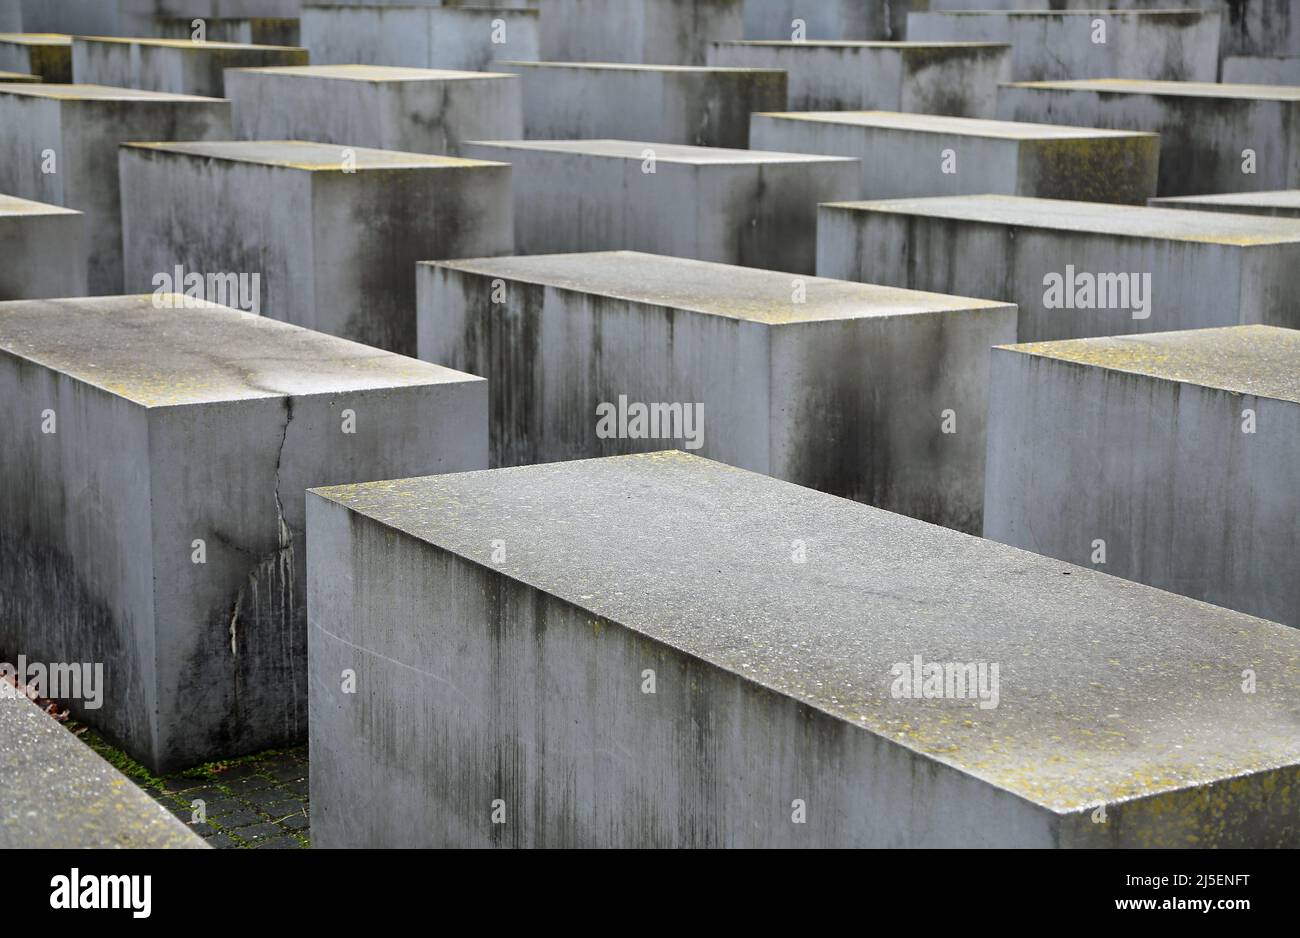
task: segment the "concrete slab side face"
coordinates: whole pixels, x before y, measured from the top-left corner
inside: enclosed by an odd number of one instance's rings
[[[907,38],[907,19],[913,0],[898,0],[888,3],[863,3],[858,0],[745,0],[744,13],[745,40],[789,40],[801,38],[816,40],[901,40]]]
[[[615,140],[578,140],[574,141],[495,141],[467,143],[464,151],[472,157],[511,163],[517,253],[530,254],[597,250],[633,250],[798,273],[811,273],[815,254],[815,206],[842,192],[859,192],[859,167],[850,159]]]
[[[0,256],[6,260],[0,268],[0,301],[33,298],[83,296],[87,291],[86,250],[83,214],[68,209],[0,194]]]
[[[205,842],[121,773],[28,700],[0,692],[0,785],[5,793],[6,810],[0,817],[0,849],[206,848]]]
[[[742,39],[744,32],[744,0],[539,0],[540,26],[540,55],[533,58],[550,61],[585,62],[614,62],[680,65],[705,65],[705,46],[708,40]],[[609,29],[609,23],[619,23],[619,29]]]
[[[521,9],[485,9],[415,6],[378,7],[352,4],[348,5],[304,7],[301,22],[302,45],[307,48],[314,64],[356,64],[491,71],[496,59],[539,60],[538,11]]]
[[[230,68],[284,66],[304,66],[309,63],[306,49],[233,44],[219,41],[169,40],[131,40],[77,37],[73,41],[73,71],[77,82],[213,97],[225,97],[224,70]]]
[[[986,537],[1300,628],[1300,584],[1295,576],[1295,558],[1300,555],[1300,500],[1294,468],[1300,437],[1300,332],[1260,325],[1153,335],[1011,346],[994,351],[985,532]]]
[[[101,707],[68,701],[78,718],[92,724],[156,773],[299,741],[306,733],[304,490],[308,485],[423,471],[458,471],[487,465],[486,386],[480,379],[221,307],[155,308],[153,296],[0,304],[0,360],[7,424],[15,426],[20,445],[4,449],[1,542],[5,605],[0,651],[38,661],[102,662],[105,690]]]
[[[1294,843],[1300,636],[1294,630],[681,454],[656,454],[339,488],[308,496],[313,836],[318,845],[632,846],[957,845],[1091,846]],[[921,662],[952,660],[999,665],[999,702],[981,710],[974,694],[910,698],[902,681]],[[1268,692],[1247,697],[1239,688],[1243,656],[1266,671]],[[337,676],[355,668],[358,694],[342,695]],[[792,563],[792,544],[804,542],[807,564]],[[494,798],[508,823],[492,823]],[[802,803],[806,823],[790,823]]]
[[[69,83],[73,81],[71,36],[55,33],[43,33],[30,30],[28,32],[0,33],[0,70],[34,74],[50,83]]]
[[[755,148],[853,157],[861,160],[863,196],[873,199],[993,193],[1076,200],[1142,204],[1156,192],[1159,146],[1157,135],[886,111],[754,113],[751,117],[751,145]]]
[[[186,140],[219,139],[230,135],[229,103],[211,99],[84,85],[41,85],[0,85],[0,124],[15,131],[0,138],[0,192],[78,210],[85,214],[88,251],[88,286],[97,295],[120,293],[122,288],[122,231],[116,148],[128,140]]]
[[[414,273],[417,260],[505,254],[513,248],[509,165],[294,141],[254,141],[193,146],[160,145],[124,147],[121,155],[128,282],[135,291],[156,289],[156,279],[180,267],[187,272],[257,276],[262,314],[399,353],[415,353]]]
[[[1300,327],[1291,297],[1300,286],[1296,264],[1300,254],[1300,224],[1292,220],[1002,196],[963,196],[820,205],[818,275],[941,292],[956,292],[1017,303],[1021,342],[1256,323]]]
[[[1013,306],[812,278],[629,252],[612,252],[421,264],[418,287],[421,358],[489,378],[494,466],[511,466],[675,448],[964,530],[979,532],[984,456],[983,428],[987,347],[1016,335]],[[653,422],[637,424],[637,408],[649,409]]]
[[[1158,132],[1162,140],[1158,195],[1170,196],[1280,189],[1300,186],[1300,87],[1266,86],[1115,80],[1016,83],[999,89],[997,115],[1000,119]]]

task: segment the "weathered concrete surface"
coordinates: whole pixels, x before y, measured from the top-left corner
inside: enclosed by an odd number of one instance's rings
[[[907,38],[907,17],[914,0],[891,0],[885,3],[864,2],[860,0],[744,0],[744,38],[752,40],[793,40],[800,38],[815,40],[899,40]],[[916,0],[915,5],[923,9],[930,0]],[[796,23],[802,23],[800,34],[796,34]]]
[[[487,458],[487,390],[483,380],[271,320],[213,306],[158,309],[152,296],[0,303],[0,402],[9,442],[0,451],[0,660],[102,662],[105,670],[102,707],[90,710],[71,700],[71,709],[157,773],[301,740],[306,732],[306,634],[303,491],[308,486],[392,475],[483,468]]]
[[[0,0],[0,33],[20,33],[24,31],[22,16],[21,0]]]
[[[1011,346],[994,350],[985,525],[986,537],[1300,628],[1300,475],[1300,331],[1262,326],[1239,327]]]
[[[750,143],[754,148],[855,157],[861,161],[863,196],[871,199],[958,194],[1000,193],[1063,199],[1142,204],[1156,192],[1160,137],[1150,134],[885,111],[753,113]]]
[[[123,19],[120,13],[120,6],[132,0],[19,0],[22,10],[22,28],[29,32],[54,32],[75,35],[122,35]]]
[[[1153,207],[1250,214],[1294,218],[1300,218],[1300,190],[1291,189],[1269,192],[1254,192],[1160,198],[1150,199],[1149,204]]]
[[[154,290],[157,276],[180,265],[186,272],[259,274],[264,315],[405,355],[416,352],[415,267],[418,260],[498,255],[512,252],[510,166],[474,160],[295,141],[130,144],[120,150],[125,281],[132,291]]]
[[[506,74],[356,65],[323,65],[319,66],[230,70],[226,75],[227,95],[232,103],[235,136],[241,139],[293,139],[412,152],[458,155],[461,140],[522,137],[521,79]]]
[[[1116,79],[1010,84],[999,90],[998,116],[1004,119],[1159,132],[1161,138],[1159,195],[1181,195],[1300,187],[1300,87],[1140,81]]]
[[[0,71],[0,83],[19,83],[28,82],[35,83],[43,81],[40,75],[36,75],[16,72]]]
[[[73,41],[73,71],[76,82],[214,97],[225,97],[224,70],[228,68],[308,65],[306,49],[183,39],[153,39],[98,37],[76,37]]]
[[[308,495],[312,829],[314,846],[1001,846],[1076,847],[1286,845],[1299,844],[1300,634],[1292,629],[684,454],[666,453],[333,488]],[[918,655],[926,662],[998,664],[998,705],[981,709],[973,698],[893,696]],[[1257,670],[1257,693],[1242,693],[1242,668]],[[340,693],[343,669],[356,671],[356,694]]]
[[[799,273],[811,273],[816,258],[816,204],[837,198],[836,193],[859,192],[859,170],[855,161],[843,158],[615,140],[578,140],[570,141],[487,141],[466,143],[466,155],[512,163],[516,252],[523,254],[609,250],[633,250]]]
[[[0,194],[0,300],[52,297],[84,296],[87,292],[87,267],[83,213],[56,206]]]
[[[203,848],[207,846],[194,832],[30,701],[0,688],[0,788],[4,793],[4,810],[0,812],[0,849]]]
[[[1187,9],[1066,11],[1040,9],[1036,11],[913,12],[908,14],[908,37],[910,41],[973,41],[1010,43],[1012,48],[1012,75],[1015,80],[1030,81],[1097,78],[1121,78],[1213,82],[1218,78],[1220,13]]]
[[[302,45],[309,50],[313,64],[360,64],[479,71],[491,71],[497,59],[539,60],[538,17],[537,10],[414,6],[381,7],[351,4],[304,7],[301,22]],[[608,19],[598,17],[603,28]]]
[[[1256,323],[1300,328],[1300,307],[1292,300],[1300,291],[1300,220],[991,195],[977,195],[823,205],[819,207],[817,273],[822,276],[943,292],[955,292],[1016,303],[1019,311],[1018,336],[1021,342]]]
[[[225,23],[296,20],[301,14],[303,0],[112,0],[118,7],[116,28],[113,32],[91,31],[90,35],[147,36],[164,36],[167,22],[185,22],[185,32],[175,38],[190,38],[189,24],[197,18],[204,21],[208,39],[239,41],[234,36],[219,35]]]
[[[492,466],[510,466],[683,447],[710,458],[967,531],[980,532],[988,347],[1015,339],[1015,307],[982,301],[629,252],[607,252],[455,261],[419,265],[418,288],[420,358],[484,376],[490,381]],[[689,429],[681,420],[650,439],[608,437],[599,430],[598,407],[620,401],[703,408]],[[944,410],[956,410],[956,432],[944,434]]]
[[[687,145],[748,148],[750,113],[787,107],[787,78],[783,71],[682,66],[539,62],[499,62],[493,67],[522,76],[525,136],[529,139],[634,139]]]
[[[717,66],[782,69],[788,72],[789,109],[798,111],[875,109],[990,118],[995,116],[998,83],[1010,80],[1010,49],[1006,44],[966,43],[854,42],[710,42],[707,63]]]
[[[744,0],[540,0],[540,55],[504,56],[513,59],[577,62],[616,62],[646,64],[706,65],[706,43],[710,40],[738,40],[744,36]]]
[[[1224,59],[1222,66],[1222,81],[1226,83],[1281,85],[1300,85],[1300,54],[1290,56],[1231,56]]]
[[[206,39],[236,43],[278,46],[301,46],[300,19],[280,17],[204,18],[203,27]],[[152,18],[152,29],[150,34],[160,38],[183,39],[194,38],[193,16],[169,17],[160,16]]]
[[[87,85],[33,84],[0,84],[0,169],[0,192],[75,209],[85,213],[89,291],[97,295],[120,293],[122,288],[122,226],[116,150],[121,142],[136,140],[194,140],[230,138],[230,104],[223,100],[158,92]]]
[[[0,70],[37,75],[47,82],[67,83],[72,81],[72,38],[66,35],[35,33],[0,33]]]

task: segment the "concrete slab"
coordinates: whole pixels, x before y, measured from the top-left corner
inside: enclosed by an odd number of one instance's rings
[[[1220,13],[1187,9],[1129,10],[1039,10],[1027,11],[909,12],[907,33],[910,41],[973,41],[1010,43],[1012,47],[1012,76],[1015,80],[1032,81],[1095,78],[1121,78],[1213,82],[1218,78]]]
[[[854,42],[710,42],[707,63],[716,66],[780,69],[788,71],[789,109],[798,111],[875,109],[990,118],[995,116],[998,83],[1010,80],[1010,47],[1004,44],[966,43]]]
[[[5,597],[0,649],[39,661],[103,663],[103,705],[93,710],[72,699],[69,708],[159,775],[196,763],[291,743],[306,735],[304,489],[314,485],[414,472],[463,470],[487,465],[486,386],[481,379],[208,303],[176,308],[183,296],[156,295],[0,303],[0,405],[11,442],[0,451],[0,594]]]
[[[888,3],[865,3],[860,0],[744,0],[744,39],[757,40],[901,40],[906,38],[907,17],[914,0],[894,0]],[[915,5],[923,8],[929,0],[923,0]]]
[[[0,33],[0,70],[36,75],[48,82],[68,83],[72,81],[72,54],[71,37],[67,35],[36,33]]]
[[[579,140],[571,141],[487,141],[466,143],[467,155],[512,163],[516,252],[524,254],[602,250],[633,250],[799,273],[811,273],[815,260],[817,203],[835,199],[835,193],[859,192],[859,169],[855,161],[843,158],[615,140]]]
[[[225,97],[224,70],[228,68],[307,65],[309,59],[305,49],[183,39],[154,39],[99,37],[76,37],[73,41],[73,72],[77,82],[213,97]]]
[[[540,24],[540,54],[507,56],[514,59],[577,62],[616,62],[644,64],[706,65],[706,43],[710,40],[740,40],[744,34],[744,0],[539,0]]]
[[[1300,290],[1300,223],[1295,220],[993,195],[977,195],[823,205],[819,207],[817,272],[822,276],[944,292],[961,288],[971,295],[1017,303],[1019,311],[1018,337],[1022,342],[1255,323],[1300,327],[1300,308],[1291,300]]]
[[[87,266],[83,213],[56,206],[0,194],[0,288],[0,300],[84,296],[87,292]]]
[[[403,354],[416,352],[415,267],[418,260],[499,255],[512,252],[510,166],[483,161],[295,141],[238,142],[129,144],[121,152],[122,207],[126,281],[134,291],[154,290],[158,277],[180,267],[189,273],[259,275],[261,309],[267,316]]]
[[[1010,84],[999,90],[998,116],[1007,119],[1156,132],[1161,136],[1159,195],[1185,195],[1202,193],[1262,190],[1300,187],[1300,87],[1140,81],[1115,79]]]
[[[988,347],[1015,339],[1016,312],[1011,305],[729,266],[632,252],[606,252],[423,263],[418,274],[419,357],[487,377],[491,394],[492,466],[512,466],[682,447],[710,458],[967,531],[980,532]],[[636,407],[677,407],[676,423],[659,422],[644,436],[614,432],[599,417],[622,401]],[[956,432],[944,433],[944,411],[954,410]],[[932,377],[918,387],[918,370]]]
[[[539,60],[538,11],[525,9],[491,9],[427,6],[398,6],[380,7],[354,3],[303,7],[301,22],[302,45],[309,50],[313,64],[361,64],[478,71],[491,71],[497,59]],[[603,29],[607,18],[597,17]]]
[[[1300,580],[1295,575],[1300,546],[1300,404],[1300,331],[1262,326],[1237,327],[1011,346],[994,350],[985,528],[986,537],[1300,628]]]
[[[262,45],[301,47],[300,19],[296,17],[210,17],[202,20],[203,35],[207,40]],[[194,16],[154,16],[152,20],[151,34],[160,38],[183,39],[195,39]]]
[[[515,75],[488,73],[357,65],[323,65],[315,66],[229,70],[226,75],[227,95],[232,103],[235,136],[241,139],[293,139],[412,152],[457,155],[464,139],[522,137],[521,82]]]
[[[22,27],[28,32],[53,32],[74,35],[122,35],[124,24],[121,8],[132,0],[19,0],[22,8]]]
[[[5,791],[5,809],[0,815],[0,849],[206,848],[205,844],[194,832],[27,698],[0,690],[0,787]]]
[[[85,214],[88,255],[88,286],[91,294],[114,294],[122,290],[122,227],[116,151],[120,142],[135,140],[192,140],[230,137],[230,104],[223,100],[150,91],[71,84],[0,84],[0,126],[8,131],[0,136],[0,192],[79,210]]]
[[[752,116],[751,143],[754,148],[856,157],[861,161],[863,195],[872,199],[955,194],[1000,193],[1062,199],[1143,204],[1156,190],[1160,138],[1153,134],[884,111],[829,111],[819,112],[756,113]]]
[[[500,62],[493,67],[521,76],[524,106],[524,135],[529,139],[636,139],[688,145],[748,148],[750,112],[786,108],[787,74],[777,70],[741,69],[608,63]]]
[[[313,845],[320,847],[401,846],[801,846],[1295,846],[1300,840],[1295,781],[1300,770],[1300,634],[1292,629],[684,454],[664,453],[333,488],[308,495]],[[356,673],[356,694],[340,693],[343,669]],[[1242,693],[1245,668],[1256,671],[1255,694]]]
[[[15,72],[0,71],[0,83],[16,83],[29,82],[34,83],[42,81],[42,76]]]
[[[1229,56],[1224,58],[1222,65],[1222,82],[1229,83],[1261,84],[1272,85],[1300,85],[1300,54],[1290,56]]]
[[[1300,218],[1300,190],[1293,189],[1268,192],[1256,192],[1159,198],[1151,199],[1149,204],[1153,207],[1250,214],[1294,218]]]

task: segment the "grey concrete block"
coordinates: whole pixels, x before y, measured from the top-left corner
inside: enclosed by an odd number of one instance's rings
[[[72,54],[71,37],[67,35],[36,33],[0,33],[0,70],[37,75],[47,82],[67,83],[72,81]]]
[[[908,36],[911,41],[974,41],[1011,43],[1012,50],[1012,75],[1015,80],[1030,81],[1097,78],[1123,78],[1213,82],[1218,78],[1220,13],[1187,9],[1066,11],[1040,9],[1035,11],[913,12],[908,15]]]
[[[416,352],[415,265],[419,260],[506,254],[513,249],[509,166],[473,160],[294,141],[257,141],[178,144],[130,144],[121,150],[123,239],[127,289],[147,292],[176,267],[203,275],[235,273],[259,276],[261,309],[267,316],[404,354]]]
[[[998,116],[1005,119],[1156,132],[1161,136],[1159,195],[1177,195],[1300,187],[1300,87],[1142,81],[1115,79],[1010,84],[999,90]]]
[[[1225,57],[1222,66],[1222,81],[1226,83],[1277,85],[1300,85],[1300,54],[1289,56],[1233,56]]]
[[[300,19],[296,17],[222,17],[203,19],[203,35],[207,40],[247,44],[300,47],[301,43]],[[161,38],[180,39],[196,39],[194,22],[196,18],[191,16],[156,16],[151,18],[149,35]]]
[[[800,38],[815,40],[901,40],[907,38],[907,17],[914,0],[892,0],[886,3],[874,3],[861,0],[744,0],[744,38],[754,40],[793,40]],[[920,0],[915,4],[923,9],[930,0]]]
[[[29,660],[103,663],[105,689],[98,710],[69,702],[77,717],[97,727],[156,773],[294,742],[306,735],[306,632],[303,494],[307,486],[405,474],[482,468],[487,458],[487,391],[481,379],[212,304],[172,309],[183,297],[159,295],[72,300],[37,300],[0,304],[0,405],[10,441],[0,452],[0,652],[25,654]]]
[[[816,112],[756,113],[752,116],[751,146],[763,149],[857,157],[861,162],[863,196],[871,199],[923,196],[998,193],[1062,199],[1142,204],[1156,192],[1160,137],[1152,134],[883,111],[830,111]]]
[[[539,0],[540,22],[540,55],[508,56],[515,59],[578,62],[617,62],[647,64],[706,65],[706,43],[710,40],[742,39],[744,32],[744,0]]]
[[[524,135],[529,139],[634,139],[687,145],[748,148],[750,113],[787,107],[787,78],[783,71],[610,63],[500,62],[493,67],[521,75],[524,107]]]
[[[985,537],[1300,628],[1300,578],[1295,577],[1300,540],[1300,331],[1260,325],[1013,346],[993,350]]]
[[[836,193],[859,192],[859,169],[854,159],[614,140],[578,140],[574,141],[486,141],[466,144],[467,155],[512,163],[516,250],[522,254],[627,249],[809,274],[815,262],[817,203],[837,198]]]
[[[230,104],[224,100],[91,85],[0,84],[0,126],[7,129],[0,137],[0,192],[75,209],[85,213],[88,251],[88,284],[91,294],[116,294],[122,290],[122,228],[116,152],[120,142],[135,140],[194,140],[230,137]]]
[[[319,847],[402,846],[1296,846],[1300,839],[1295,790],[1300,768],[1300,633],[1286,627],[684,454],[662,453],[318,490],[308,496],[312,843]],[[941,671],[940,685],[910,693],[917,668]],[[1257,671],[1257,694],[1242,693],[1242,668]],[[340,693],[342,670],[355,670],[357,694]]]
[[[1152,207],[1262,215],[1292,218],[1300,218],[1300,190],[1291,189],[1269,192],[1255,192],[1156,198],[1148,201]]]
[[[308,65],[306,49],[183,39],[97,38],[76,37],[73,41],[73,71],[76,82],[214,97],[225,97],[224,70],[228,68]]]
[[[433,6],[374,6],[350,4],[303,7],[301,22],[302,45],[308,49],[314,64],[361,64],[480,71],[491,71],[496,59],[539,60],[538,11],[525,9],[491,9]]]
[[[970,532],[980,532],[988,347],[1015,339],[1016,310],[1010,305],[628,252],[611,252],[455,261],[421,265],[418,280],[420,358],[487,377],[491,396],[492,466],[510,466],[683,447],[707,457]],[[602,431],[600,415],[621,401],[640,407],[677,405],[680,419],[641,438]],[[944,433],[944,412],[955,411],[954,433]],[[918,386],[918,371],[932,376]]]
[[[718,66],[782,69],[788,72],[789,109],[799,111],[826,110],[888,110],[989,118],[995,116],[998,83],[1010,80],[1010,48],[1004,44],[969,43],[850,42],[710,42],[707,63]]]
[[[412,152],[457,155],[462,140],[523,136],[520,80],[513,75],[487,73],[356,65],[323,65],[319,66],[230,70],[226,75],[227,95],[232,103],[235,136],[241,139],[293,139]]]
[[[5,809],[0,814],[0,849],[205,848],[204,842],[167,810],[28,699],[0,690],[0,787],[4,792]]]
[[[0,300],[84,296],[87,292],[86,240],[82,213],[56,206],[0,194]]]
[[[22,8],[22,28],[28,32],[49,32],[79,35],[123,35],[124,20],[120,8],[130,0],[20,0]]]
[[[1018,336],[1021,342],[1257,323],[1300,328],[1300,308],[1292,299],[1300,290],[1300,220],[991,195],[979,195],[823,205],[819,208],[817,273],[823,276],[941,292],[956,292],[1017,303],[1019,314]]]

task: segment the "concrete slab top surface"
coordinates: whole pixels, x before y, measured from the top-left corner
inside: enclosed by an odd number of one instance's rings
[[[1033,140],[1076,139],[1103,139],[1145,137],[1158,138],[1158,133],[1100,129],[1074,126],[1007,121],[906,112],[863,111],[758,112],[763,116],[789,120],[967,136]]]
[[[499,66],[514,66],[534,68],[550,68],[663,73],[709,74],[718,73],[742,73],[764,75],[784,74],[784,69],[772,69],[725,66],[698,66],[605,62],[548,61],[498,60],[494,63]]]
[[[12,43],[24,45],[55,46],[70,46],[73,36],[65,34],[41,33],[0,33],[0,43]]]
[[[656,162],[695,165],[724,165],[747,164],[857,162],[853,158],[770,151],[747,150],[609,139],[578,140],[476,140],[469,143],[508,149],[543,151],[642,161],[646,158],[646,150],[652,151]]]
[[[806,322],[933,313],[941,311],[1010,308],[1007,303],[807,276],[797,278],[785,273],[630,251],[616,251],[423,262],[431,265],[656,306],[772,325]],[[803,282],[807,301],[798,304],[792,301],[794,280]]]
[[[0,350],[147,407],[317,394],[483,380],[477,377],[285,323],[202,302],[195,308],[181,308],[183,297],[165,295],[177,308],[156,307],[153,294],[132,296],[31,300],[0,303]]]
[[[1300,403],[1300,331],[1264,325],[1235,326],[1149,334],[1064,340],[999,346],[1011,351],[1242,394]]]
[[[0,71],[0,84],[14,82],[39,82],[43,79],[39,76],[28,73],[24,73],[4,71]]]
[[[1300,101],[1300,86],[1236,84],[1109,78],[1005,83],[1000,87],[1126,94],[1142,94],[1162,96]]]
[[[173,815],[34,704],[9,691],[0,693],[0,788],[4,793],[4,810],[0,812],[0,848],[205,848],[206,844]]]
[[[1284,626],[679,452],[670,452],[315,489],[314,493],[406,535],[547,593],[591,616],[597,634],[604,619],[627,629],[1060,812],[1296,764],[1300,757],[1300,633]],[[999,663],[1000,702],[989,710],[967,700],[893,697],[894,666],[908,666],[918,654],[926,661]],[[1257,668],[1270,693],[1243,694],[1241,668]],[[809,563],[791,564],[790,543],[807,538]],[[493,538],[512,545],[505,563],[492,563]]]
[[[276,66],[243,68],[229,70],[244,73],[255,73],[294,77],[375,82],[380,83],[397,82],[465,80],[486,79],[518,79],[515,75],[501,73],[370,65],[345,65]]]
[[[27,83],[0,83],[0,93],[22,94],[53,99],[88,101],[123,101],[127,100],[181,102],[220,102],[225,99],[157,91],[87,84]]]
[[[129,45],[137,45],[163,47],[191,51],[218,50],[256,51],[306,51],[302,47],[256,44],[223,41],[143,37],[82,36],[73,37],[78,40]]]
[[[823,203],[842,208],[1020,227],[1244,246],[1300,242],[1300,219],[1275,218],[1255,215],[1195,211],[1002,195],[983,194],[835,203]]]
[[[1150,201],[1156,206],[1173,203],[1194,206],[1200,204],[1229,207],[1234,206],[1260,208],[1279,208],[1300,210],[1300,189],[1279,190],[1163,197]]]
[[[195,141],[191,142],[136,142],[121,144],[125,148],[149,150],[174,155],[273,166],[299,170],[341,172],[345,162],[345,150],[353,154],[349,166],[357,171],[431,169],[503,165],[489,161],[310,142],[306,141]]]
[[[720,40],[714,42],[715,45],[777,47],[792,48],[826,48],[899,50],[961,48],[1009,48],[1011,44],[1004,42],[970,41],[905,41],[859,40]]]
[[[81,212],[63,207],[17,197],[0,193],[0,216],[60,215],[80,215]]]

